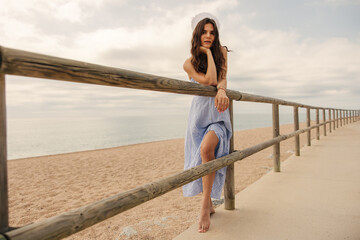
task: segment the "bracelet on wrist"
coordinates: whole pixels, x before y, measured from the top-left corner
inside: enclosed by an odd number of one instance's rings
[[[221,89],[225,91],[226,93],[226,89],[224,87],[220,87],[216,89],[218,90],[216,91],[219,91]]]

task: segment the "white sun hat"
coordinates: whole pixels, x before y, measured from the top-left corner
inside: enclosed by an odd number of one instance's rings
[[[191,25],[193,32],[199,22],[204,19],[207,18],[209,18],[215,21],[217,28],[220,29],[220,24],[217,18],[213,15],[211,13],[203,12],[204,13],[200,13],[196,15],[196,16],[192,18]]]

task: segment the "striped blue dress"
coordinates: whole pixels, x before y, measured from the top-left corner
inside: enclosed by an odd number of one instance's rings
[[[230,144],[230,139],[232,135],[232,129],[230,119],[229,109],[220,114],[215,107],[214,101],[215,97],[195,96],[192,102],[188,118],[188,121],[185,139],[185,159],[184,170],[192,168],[202,164],[200,149],[201,143],[205,135],[210,131],[214,131],[218,138],[219,142],[215,150],[215,158],[219,158],[229,154]],[[217,171],[216,172],[215,179],[213,185],[211,195],[212,198],[220,199],[222,190],[224,184],[226,171],[226,167]],[[186,197],[194,196],[202,192],[202,180],[201,178],[183,186],[183,195]],[[194,79],[191,79],[192,82],[197,83]]]

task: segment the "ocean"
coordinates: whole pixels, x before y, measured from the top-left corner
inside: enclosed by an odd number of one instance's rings
[[[22,158],[65,153],[114,147],[155,141],[179,138],[184,138],[186,129],[187,115],[175,115],[163,116],[156,115],[152,116],[137,116],[82,118],[30,119],[8,119],[7,122],[8,159],[10,160]],[[271,114],[253,114],[255,113],[234,114],[234,131],[240,130],[272,126],[272,118]],[[287,124],[293,122],[293,114],[280,114],[280,124]],[[306,116],[299,114],[300,122],[304,122]]]

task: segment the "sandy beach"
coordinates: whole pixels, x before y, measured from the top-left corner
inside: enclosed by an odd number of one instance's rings
[[[59,214],[108,197],[158,179],[163,178],[182,171],[184,158],[184,139],[179,139],[169,140],[98,150],[14,160],[8,161],[10,227],[18,227]],[[171,239],[197,221],[201,195],[190,198],[183,197],[180,188],[95,225],[65,239]],[[240,161],[235,164],[235,181],[236,193],[242,190],[272,169],[273,161],[271,147]],[[240,150],[272,138],[272,127],[254,129],[235,132],[235,149]],[[294,137],[281,143],[281,162],[294,153]],[[280,133],[285,134],[293,131],[293,124],[281,126]],[[303,147],[306,143],[306,134],[302,134],[300,138],[300,146]],[[312,129],[311,135],[314,139],[316,132]],[[304,128],[305,124],[301,123],[299,128]]]

